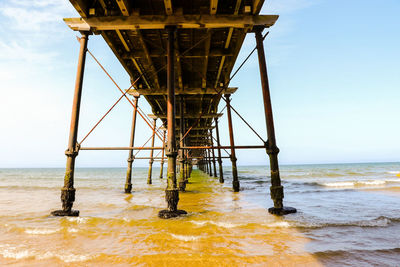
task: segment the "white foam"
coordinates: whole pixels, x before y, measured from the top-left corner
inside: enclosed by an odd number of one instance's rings
[[[66,254],[62,255],[55,255],[55,257],[56,257],[63,261],[67,263],[74,262],[79,262],[86,261],[93,258],[93,256],[87,255],[83,255],[69,254]]]
[[[189,221],[192,223],[199,226],[203,226],[209,223],[208,221]]]
[[[189,221],[192,223],[199,226],[203,226],[207,224],[210,224],[215,225],[219,227],[226,228],[232,228],[241,226],[244,224],[236,224],[225,222],[206,221],[205,221]]]
[[[400,171],[388,171],[385,173],[392,174],[397,174],[395,175],[400,174]]]
[[[40,260],[45,259],[53,258],[57,258],[65,262],[65,263],[78,262],[86,261],[93,258],[93,256],[85,255],[79,255],[70,253],[65,254],[61,254],[53,253],[48,251],[42,255],[37,255],[36,258]]]
[[[0,256],[1,254],[4,258],[21,259],[32,257],[36,256],[34,254],[34,253],[28,250],[22,250],[18,251],[16,248],[10,247],[11,248],[7,248],[0,250]]]
[[[172,237],[179,240],[186,241],[195,241],[200,239],[202,237],[198,236],[191,236],[179,235],[171,234]]]
[[[391,181],[389,180],[360,180],[356,181],[344,181],[338,182],[324,183],[321,185],[328,187],[347,188],[353,188],[357,186],[361,187],[364,186],[370,186],[385,185],[387,181]]]
[[[356,182],[360,184],[371,185],[382,185],[386,183],[386,181],[382,180],[375,180],[371,181],[362,181]]]
[[[52,258],[57,258],[65,262],[65,263],[86,261],[93,258],[93,256],[87,255],[81,255],[69,253],[59,254],[48,251],[43,254],[37,251],[33,250],[26,249],[22,246],[18,247],[14,247],[7,245],[0,245],[0,255],[6,258],[16,259],[16,260],[28,258],[34,258],[40,260]]]
[[[354,182],[333,182],[329,183],[323,183],[324,186],[331,187],[354,187]]]
[[[70,233],[74,233],[78,232],[78,229],[74,228],[69,228],[68,231]]]
[[[67,217],[66,219],[71,222],[84,223],[88,220],[87,218],[77,217]]]
[[[389,225],[391,221],[387,218],[379,218],[374,220],[368,221],[362,221],[358,223],[360,227],[361,226],[367,226],[374,227],[372,226],[384,227]]]
[[[241,226],[243,224],[237,224],[222,222],[210,222],[213,224],[220,227],[227,228],[232,228]]]
[[[280,221],[282,222],[275,222],[267,224],[262,224],[265,226],[273,228],[273,227],[280,228],[287,228],[291,226],[290,223],[289,223],[285,221]]]
[[[59,231],[59,229],[41,229],[36,228],[32,229],[27,229],[26,228],[25,233],[29,234],[38,235],[42,235],[51,234],[55,233]]]

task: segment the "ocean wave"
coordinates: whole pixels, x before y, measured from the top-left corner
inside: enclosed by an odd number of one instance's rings
[[[358,256],[362,255],[363,253],[367,253],[368,256],[373,257],[375,253],[384,254],[391,254],[398,255],[399,252],[400,254],[400,248],[398,247],[393,247],[395,248],[379,249],[364,249],[342,250],[335,250],[317,251],[313,253],[315,255],[323,259],[324,258],[328,258],[339,257],[339,259],[345,259],[349,257],[353,257],[350,255],[355,254]],[[380,259],[376,258],[377,259],[376,266],[390,266],[388,265],[382,264]],[[389,265],[392,266],[397,266],[399,265],[395,263],[394,265]],[[370,264],[370,266],[375,266],[375,264]]]
[[[24,232],[28,234],[37,235],[43,235],[52,234],[60,231],[60,229],[45,229],[36,228],[32,229],[26,229]]]
[[[400,171],[388,171],[385,173],[390,174],[397,174],[395,175],[400,174]]]
[[[243,226],[243,224],[237,224],[225,222],[206,221],[205,221],[189,221],[192,223],[198,226],[203,226],[209,224],[215,225],[219,227],[226,228],[232,228],[236,227]]]
[[[183,241],[195,241],[200,239],[202,237],[200,236],[180,235],[170,234],[173,238]]]
[[[336,187],[341,188],[345,187],[346,188],[350,188],[368,186],[382,186],[388,183],[400,183],[400,180],[358,180],[356,181],[341,181],[324,183],[318,184],[327,187]]]
[[[78,217],[68,217],[65,219],[71,222],[82,223],[86,223],[88,220],[88,218]]]
[[[291,224],[290,223],[285,221],[280,221],[282,222],[276,222],[265,224],[261,224],[264,226],[266,226],[270,228],[286,228],[291,227]]]
[[[365,172],[361,172],[347,171],[344,170],[340,172],[336,172],[324,171],[316,172],[298,173],[282,174],[282,177],[286,177],[299,179],[304,178],[327,178],[342,177],[361,176],[365,176],[366,174]]]
[[[69,253],[64,254],[60,254],[49,252],[47,252],[43,255],[39,255],[35,258],[40,259],[47,259],[55,257],[66,263],[79,262],[83,262],[91,259],[95,257],[94,256],[88,255],[81,255]]]
[[[0,255],[6,258],[16,259],[17,260],[29,258],[33,258],[39,260],[54,258],[57,258],[65,263],[80,262],[86,261],[94,258],[94,256],[88,255],[82,255],[70,253],[58,254],[60,253],[55,253],[48,251],[44,253],[34,250],[27,249],[21,246],[17,247],[12,246],[8,245],[0,245]]]
[[[244,224],[223,222],[207,221],[190,221],[191,223],[196,225],[199,226],[204,226],[208,224],[217,226],[223,228],[233,228],[240,227],[244,226],[249,225],[252,223]],[[275,222],[260,224],[263,226],[265,226],[271,228],[286,228],[291,226],[292,225],[288,222],[284,221],[279,221],[281,222]]]
[[[336,227],[341,227],[345,226],[352,227],[386,227],[394,223],[399,222],[400,222],[400,218],[392,218],[384,216],[381,216],[370,220],[366,220],[347,222],[336,222],[332,223],[328,222],[292,222],[292,225],[299,228],[315,228]]]

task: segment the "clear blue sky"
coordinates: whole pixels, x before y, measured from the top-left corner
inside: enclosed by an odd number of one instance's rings
[[[262,14],[279,14],[280,18],[275,26],[270,29],[270,33],[265,42],[278,145],[281,149],[280,162],[284,164],[305,163],[400,161],[400,34],[400,0],[373,1],[369,0],[269,0],[264,6]],[[79,45],[73,32],[63,23],[62,18],[79,16],[67,0],[6,0],[0,2],[0,167],[64,167],[66,150]],[[84,83],[80,127],[80,139],[113,103],[119,96],[119,92],[92,60],[88,56]],[[232,82],[230,86],[238,86],[239,90],[233,97],[232,105],[262,134],[266,137],[265,122],[257,61],[256,53]],[[129,142],[132,107],[126,101],[121,103],[84,143],[89,146],[126,146]],[[128,76],[100,36],[92,36],[89,41],[89,48],[100,60],[119,84],[126,89],[129,85]],[[107,152],[80,151],[77,161],[77,166],[126,166],[127,151]],[[238,164],[268,164],[266,152],[260,151],[238,151]],[[234,124],[236,144],[258,144],[258,139],[236,118]],[[249,33],[238,60],[239,64],[255,45],[254,35]],[[141,121],[138,125],[136,145],[142,145],[151,132]],[[228,144],[226,120],[223,116],[221,133],[224,144]],[[151,110],[142,97],[139,104],[148,114]],[[147,160],[134,163],[140,167],[147,165]]]

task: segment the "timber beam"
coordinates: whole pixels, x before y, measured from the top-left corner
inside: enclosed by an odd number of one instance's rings
[[[129,16],[129,8],[130,10],[129,1],[127,0],[116,0],[117,3],[120,9],[122,14],[124,15],[122,16]]]
[[[163,29],[167,26],[173,25],[179,28],[234,28],[247,28],[255,26],[271,27],[276,22],[279,16],[277,15],[176,15],[172,16],[158,15],[152,15],[134,16],[111,16],[101,17],[79,18],[64,18],[65,23],[74,31],[86,31],[90,30],[94,31],[111,30],[127,30],[150,29]]]
[[[204,89],[200,88],[185,88],[182,90],[176,90],[176,95],[182,95],[180,94],[187,95],[205,95],[203,94],[210,95],[215,95],[219,93],[222,95],[223,94],[232,94],[236,92],[238,88],[236,87],[230,87],[228,88],[220,89],[208,88]],[[138,88],[136,89],[130,89],[128,90],[128,94],[135,96],[136,95],[167,95],[167,92],[166,88],[161,88],[158,90],[151,90],[147,88],[140,89]]]
[[[208,54],[205,50],[194,49],[183,54],[184,53],[179,53],[179,57],[182,58],[198,58],[209,57],[234,56],[234,51],[228,49],[220,48],[215,48],[211,49],[210,47]],[[127,53],[123,53],[121,57],[125,59],[135,58],[136,59],[140,59],[145,58],[148,56],[146,54],[141,51],[137,50]],[[165,57],[167,56],[165,51],[158,49],[157,50],[153,50],[149,52],[149,56],[152,57],[158,58],[159,57]]]
[[[193,119],[201,117],[203,119],[213,118],[220,117],[224,114],[222,113],[217,113],[199,114],[192,114],[188,113],[190,114],[184,114],[184,118],[187,119]],[[154,115],[161,119],[167,119],[167,115],[165,114],[156,114]],[[176,115],[175,118],[178,119],[180,118],[180,114],[178,115]]]

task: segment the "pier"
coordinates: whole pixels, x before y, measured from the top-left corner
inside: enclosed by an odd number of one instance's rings
[[[72,209],[76,191],[74,184],[75,161],[80,151],[87,150],[128,150],[128,160],[124,191],[127,195],[132,192],[133,160],[150,160],[147,183],[152,184],[153,175],[152,168],[157,159],[160,163],[161,171],[158,178],[167,178],[167,186],[164,193],[167,207],[159,212],[158,217],[166,219],[188,213],[178,208],[180,194],[184,194],[194,165],[211,176],[218,177],[220,183],[224,183],[222,159],[231,160],[233,180],[232,187],[234,192],[240,192],[240,179],[238,172],[236,149],[264,149],[269,157],[271,182],[270,190],[273,206],[267,210],[272,214],[281,215],[296,212],[295,208],[283,206],[284,192],[279,173],[278,155],[279,151],[276,141],[266,61],[263,43],[268,33],[265,29],[273,26],[278,19],[278,15],[259,15],[264,0],[244,1],[240,0],[224,1],[213,0],[205,1],[196,0],[188,1],[154,0],[146,1],[113,0],[107,1],[69,0],[81,17],[64,19],[65,23],[73,30],[82,34],[78,39],[80,46],[68,146],[66,151],[67,161],[63,188],[61,190],[62,209],[51,212],[56,216],[79,216],[79,211]],[[110,78],[122,95],[110,109],[86,135],[82,140],[78,140],[78,130],[82,91],[86,58],[88,54]],[[238,88],[228,86],[231,80],[256,50],[260,72],[260,88],[263,96],[264,106],[259,109],[265,113],[267,136],[261,136],[253,128],[231,104],[231,100]],[[84,141],[110,112],[123,99],[132,105],[131,135],[127,147],[84,147]],[[88,40],[93,35],[101,35],[115,55],[130,77],[131,88],[120,88],[97,57],[87,48]],[[239,116],[260,140],[259,144],[235,145],[235,126],[232,122],[232,116]],[[249,55],[233,73],[233,68],[247,33],[254,36],[256,45]],[[137,119],[143,119],[151,130],[152,134],[148,139],[149,145],[136,146],[135,141]],[[228,123],[230,144],[221,145],[218,124],[223,119],[227,119]],[[152,114],[145,114],[140,108],[140,101],[147,101],[152,109]],[[149,157],[136,157],[136,153],[145,150],[150,151]],[[163,146],[155,147],[155,139],[162,141]],[[163,167],[167,163],[167,177],[163,177]]]

